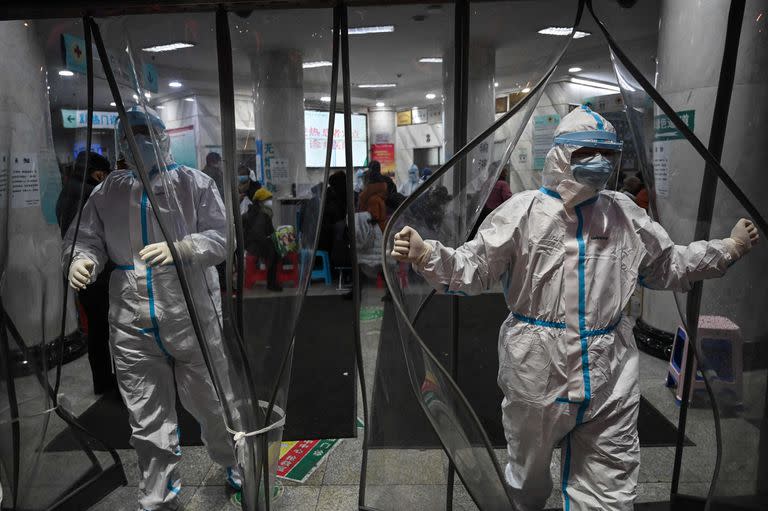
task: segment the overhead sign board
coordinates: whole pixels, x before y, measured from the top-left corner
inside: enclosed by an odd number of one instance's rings
[[[61,109],[63,128],[87,128],[87,110],[81,110]],[[118,118],[117,112],[93,111],[93,129],[115,129]]]

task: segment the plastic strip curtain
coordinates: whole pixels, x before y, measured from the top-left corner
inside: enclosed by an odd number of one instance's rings
[[[332,155],[333,133],[340,128],[338,116],[326,114],[337,110],[339,16],[330,9],[295,9],[291,10],[259,10],[229,14],[229,26],[232,33],[233,69],[241,71],[235,75],[235,121],[237,125],[239,162],[233,180],[246,175],[254,177],[272,196],[272,220],[280,247],[278,275],[282,291],[245,299],[243,319],[243,339],[257,394],[263,395],[273,418],[278,419],[273,410],[286,410],[296,325],[315,261],[314,253],[320,233]],[[267,282],[246,282],[253,290],[269,284],[269,256],[249,232],[246,225],[244,247],[247,253],[246,274],[257,265],[265,268]],[[269,477],[274,478],[278,460],[281,432],[269,435]],[[304,138],[310,127],[305,125],[307,117],[320,118],[324,133],[313,133],[311,150],[307,151]],[[250,179],[240,185],[240,192],[254,203],[250,208],[259,208],[259,192],[253,193],[255,183]],[[302,62],[327,60],[330,55],[331,66],[304,72]],[[330,31],[321,30],[303,31],[296,27],[329,26]],[[326,96],[331,99],[319,111],[318,98]],[[320,158],[320,163],[306,160],[310,155]],[[249,210],[243,219],[251,218],[253,211]],[[305,48],[304,53],[289,48]],[[246,289],[246,297],[253,291]]]
[[[567,41],[546,67],[546,71],[524,99],[458,151],[426,181],[425,185],[403,203],[393,215],[384,233],[384,244],[382,258],[387,285],[391,292],[397,313],[399,331],[411,386],[423,410],[468,493],[480,509],[509,509],[511,505],[507,492],[503,472],[485,432],[466,397],[438,357],[430,350],[428,342],[417,331],[418,317],[431,293],[429,288],[417,274],[406,270],[404,274],[400,267],[390,256],[393,234],[406,225],[414,226],[425,238],[436,239],[452,247],[467,239],[500,172],[507,162],[546,86],[568,46]],[[425,207],[431,195],[436,193],[452,197],[440,209],[443,215],[435,215],[433,208]],[[583,2],[576,7],[572,26],[578,28],[583,8]]]
[[[86,49],[83,68],[71,84],[53,79],[46,56],[51,48],[59,49],[65,32],[69,38],[82,36],[82,25],[79,20],[35,21],[2,21],[3,46],[16,48],[25,58],[6,60],[3,65],[2,103],[11,106],[11,111],[3,112],[0,128],[0,190],[0,281],[2,285],[2,304],[0,312],[0,469],[5,486],[3,503],[18,509],[46,509],[61,506],[81,507],[93,503],[125,479],[117,454],[103,445],[82,428],[73,416],[87,406],[87,399],[71,393],[71,372],[61,369],[64,362],[82,363],[85,344],[76,319],[73,293],[66,286],[62,273],[60,227],[61,217],[56,207],[60,199],[62,177],[54,150],[50,112],[52,105],[60,105],[64,97],[68,103],[93,110],[91,60],[90,52]],[[63,176],[73,194],[67,197],[74,207],[82,201],[83,187],[74,184],[86,181],[72,167]],[[65,431],[73,435],[79,448],[65,452],[50,451],[48,441]],[[91,141],[91,118],[83,113],[88,122],[76,129],[79,138]],[[31,180],[23,193],[17,186],[22,177]],[[104,478],[108,474],[116,476],[108,484]],[[67,465],[67,472],[61,472],[62,463]],[[87,85],[87,99],[82,96]]]
[[[672,58],[660,50],[656,88],[649,83],[614,40],[589,1],[589,9],[610,45],[611,59],[618,81],[646,183],[650,185],[653,213],[679,244],[709,237],[714,239],[728,237],[731,227],[742,217],[752,219],[765,239],[767,211],[763,204],[749,200],[759,180],[764,156],[742,160],[737,154],[761,147],[755,127],[765,123],[765,109],[754,108],[755,87],[747,77],[760,65],[754,49],[760,40],[758,28],[752,21],[759,17],[758,5],[751,5],[743,23],[736,17],[738,55],[724,57],[723,66],[732,65],[739,81],[720,82],[720,87],[734,87],[721,107],[723,91],[691,99],[687,92],[664,92],[677,72],[665,61]],[[748,343],[760,343],[768,334],[764,313],[768,284],[761,269],[768,254],[764,241],[729,269],[724,277],[702,283],[687,299],[688,307],[683,311],[681,296],[674,296],[678,306],[668,303],[660,293],[647,291],[646,304],[658,303],[649,315],[671,330],[676,323],[686,327],[695,357],[689,356],[686,364],[695,363],[698,371],[690,371],[690,405],[682,405],[689,415],[681,419],[681,430],[701,445],[682,448],[683,471],[677,465],[674,492],[707,498],[707,509],[730,509],[762,503],[766,462],[766,353],[757,350],[752,358],[742,358]],[[712,120],[709,149],[699,138],[709,127],[705,117],[714,108],[723,108],[720,141],[713,137],[716,124]],[[685,17],[693,23],[700,12],[694,10]],[[739,171],[731,174],[723,168],[731,166]],[[715,188],[701,185],[709,179]],[[690,36],[695,40],[699,33],[694,29]]]
[[[178,250],[195,234],[189,220],[189,204],[174,175],[191,171],[171,160],[162,161],[158,156],[164,154],[163,141],[153,139],[156,172],[149,172],[145,165],[137,162],[136,178],[140,180],[147,208],[157,225],[156,238],[168,240],[176,268],[158,269],[158,277],[166,271],[165,282],[155,288],[154,302],[159,308],[178,301],[182,295],[186,301],[165,313],[185,335],[177,343],[198,343],[213,380],[228,428],[234,433],[237,461],[244,475],[242,501],[244,509],[270,509],[284,422],[295,327],[314,263],[314,254],[328,171],[328,154],[325,170],[309,178],[303,165],[296,161],[284,169],[282,187],[271,186],[277,181],[266,181],[261,184],[279,198],[290,196],[292,183],[303,192],[293,201],[299,205],[289,215],[275,211],[273,218],[282,222],[273,241],[263,239],[279,252],[282,268],[292,268],[292,287],[285,287],[283,294],[251,293],[247,297],[225,294],[223,308],[215,269],[200,259]],[[122,120],[128,109],[143,115],[149,125],[155,112],[150,108],[143,72],[146,63],[137,43],[130,38],[132,24],[162,22],[164,30],[196,30],[213,24],[211,15],[168,15],[159,20],[143,16],[109,19],[93,25],[102,63],[110,63],[104,68]],[[285,34],[296,12],[257,11],[247,14],[230,15],[229,25],[236,32],[232,42],[233,64],[236,69],[269,65],[258,53],[248,64],[248,45],[252,36],[259,45],[272,43],[266,35]],[[253,183],[248,151],[241,151],[241,161],[223,161],[223,188],[226,207],[226,250],[241,256],[227,265],[240,271],[239,280],[253,271],[241,248],[250,249],[247,238],[243,246],[236,243],[236,216],[241,214],[241,197],[257,201],[241,184]],[[218,97],[199,94],[165,103],[160,116],[171,120],[184,117],[185,107],[191,108],[201,123],[208,122],[208,116],[217,113]],[[235,112],[228,111],[225,116],[231,120],[241,114],[252,119],[262,114],[258,100],[264,92],[261,82],[249,83],[244,89],[254,93],[239,102],[235,96]],[[270,92],[278,95],[289,89],[285,83],[278,81]],[[138,154],[132,135],[126,132],[131,153]],[[322,44],[331,45],[331,35],[323,34]],[[219,56],[227,56],[226,44],[220,45]],[[219,22],[219,37],[227,38]],[[101,44],[101,33],[107,34],[105,44]],[[254,132],[249,132],[246,138],[253,142]],[[333,131],[333,119],[331,115],[329,132]],[[297,150],[303,155],[303,144]],[[233,287],[230,280],[224,287]]]

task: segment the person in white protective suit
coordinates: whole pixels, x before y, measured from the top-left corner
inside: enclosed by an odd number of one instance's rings
[[[621,314],[638,282],[653,289],[689,290],[695,281],[722,276],[730,265],[748,252],[759,236],[749,220],[740,219],[727,239],[695,242],[687,246],[675,245],[665,230],[623,193],[602,190],[617,165],[622,145],[610,123],[584,106],[564,116],[555,134],[555,145],[546,156],[542,189],[515,194],[486,217],[475,238],[454,250],[436,241],[425,241],[409,226],[396,233],[392,256],[411,263],[438,292],[477,295],[501,279],[510,314],[501,327],[498,344],[499,362],[498,384],[503,392],[502,417],[509,452],[505,475],[514,504],[521,510],[542,509],[552,490],[550,463],[553,450],[562,442],[562,493],[565,510],[605,509],[632,510],[640,461],[637,422],[639,403],[638,354],[629,323]]]
[[[72,264],[67,270],[70,286],[79,290],[92,283],[110,258],[116,265],[109,283],[109,308],[110,342],[120,392],[128,410],[132,431],[131,444],[137,452],[140,473],[139,504],[143,510],[177,509],[181,482],[176,467],[181,458],[180,437],[175,406],[177,388],[182,403],[201,425],[202,438],[212,459],[227,469],[228,481],[237,491],[241,483],[231,438],[226,429],[221,407],[192,325],[168,244],[164,239],[137,172],[136,161],[128,145],[122,122],[116,127],[119,146],[129,168],[113,172],[95,189],[84,207]],[[176,215],[175,221],[189,234],[175,244],[185,262],[204,268],[204,282],[192,282],[193,289],[203,289],[204,299],[198,309],[203,325],[220,324],[220,291],[215,265],[226,257],[226,220],[221,198],[212,179],[201,172],[175,163],[170,156],[169,137],[161,120],[154,112],[131,109],[127,117],[160,207]],[[62,253],[64,265],[68,260],[74,234],[74,222],[65,236]],[[208,328],[207,343],[220,350],[220,329]],[[158,165],[153,139],[158,143],[160,160]]]
[[[419,176],[419,171],[418,167],[414,163],[408,171],[408,179],[401,186],[398,192],[405,196],[411,195],[421,184]]]

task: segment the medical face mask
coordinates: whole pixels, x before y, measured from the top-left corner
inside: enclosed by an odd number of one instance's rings
[[[143,134],[139,134],[134,136],[139,152],[139,156],[148,172],[157,167],[157,161],[154,147],[151,138],[148,136]],[[128,149],[126,156],[127,161],[131,163],[136,167],[134,157],[134,156]]]
[[[237,177],[239,182],[241,184],[249,183],[248,182],[250,179],[251,178],[247,175],[241,175]]]
[[[597,190],[604,188],[614,169],[615,165],[612,160],[600,154],[595,154],[590,156],[580,157],[573,157],[571,161],[571,170],[575,181],[579,183]]]

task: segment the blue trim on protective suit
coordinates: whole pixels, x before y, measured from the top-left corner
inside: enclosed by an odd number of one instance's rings
[[[556,192],[552,190],[548,189],[544,187],[540,187],[539,191],[549,196],[557,199],[562,200],[561,196]]]
[[[538,319],[525,316],[519,313],[513,312],[512,315],[517,319],[523,322],[534,325],[539,326],[558,329],[565,329],[567,324],[560,322],[555,322],[543,320]]]
[[[465,296],[465,297],[469,296],[467,293],[459,290],[455,291],[449,290],[449,285],[445,285],[443,293],[447,295],[452,295]]]
[[[563,466],[562,481],[561,487],[564,499],[564,511],[570,511],[570,501],[567,492],[567,483],[569,478],[570,470],[571,455],[570,432],[565,436],[565,458]]]
[[[581,108],[586,112],[592,115],[595,120],[597,124],[597,129],[601,131],[605,130],[604,129],[604,124],[600,116],[595,113],[586,105],[582,105]]]
[[[168,358],[172,358],[170,354],[164,347],[159,331],[159,324],[156,316],[154,296],[152,281],[152,268],[146,265],[146,272],[147,290],[149,305],[150,320],[153,328],[144,330],[152,333],[156,343],[160,349]],[[141,218],[142,242],[144,246],[149,244],[147,221],[147,217],[148,197],[145,190],[143,190],[141,200]]]
[[[124,271],[132,271],[136,268],[135,267],[134,265],[116,265],[115,268],[115,270]]]
[[[168,491],[169,491],[177,495],[179,494],[181,490],[180,486],[177,487],[173,486],[173,482],[169,479],[167,487]]]
[[[177,162],[172,162],[172,163],[164,166],[160,171],[165,172],[176,170],[182,167]],[[152,178],[160,172],[154,165],[148,174],[149,178]],[[138,178],[136,171],[131,171],[131,176],[134,178]]]
[[[574,428],[579,426],[583,421],[584,415],[591,399],[591,384],[589,370],[589,359],[587,337],[589,332],[586,328],[586,291],[585,272],[586,250],[583,235],[584,220],[581,207],[595,201],[597,197],[583,202],[575,207],[578,222],[576,236],[578,247],[578,310],[579,332],[580,337],[582,369],[584,384],[584,399],[579,405]],[[567,487],[570,470],[570,460],[571,454],[569,433],[567,437],[566,452],[563,470],[562,483],[563,498],[566,511],[570,510],[570,501],[567,492]]]

